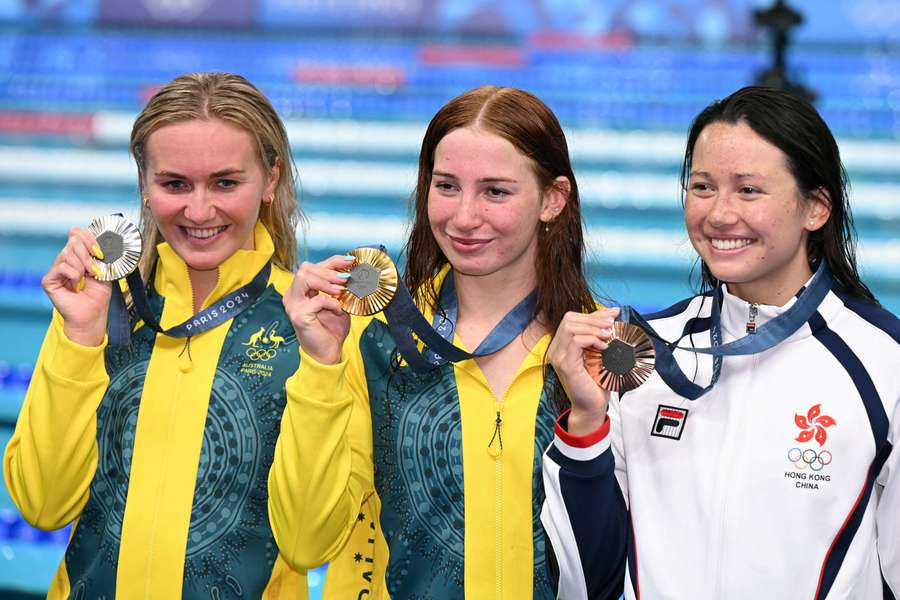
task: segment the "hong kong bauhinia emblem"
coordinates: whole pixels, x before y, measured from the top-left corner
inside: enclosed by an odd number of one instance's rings
[[[821,414],[821,404],[816,404],[809,409],[806,415],[795,414],[795,423],[801,430],[800,434],[794,439],[798,442],[804,443],[809,441],[814,438],[820,447],[824,445],[827,439],[827,433],[826,429],[836,424],[836,421],[831,417],[827,415]]]

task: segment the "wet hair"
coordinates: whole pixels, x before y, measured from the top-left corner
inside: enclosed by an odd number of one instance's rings
[[[568,179],[570,187],[564,209],[549,223],[536,222],[537,248],[535,262],[538,296],[534,315],[553,334],[567,311],[588,312],[595,310],[596,306],[584,273],[584,238],[578,189],[571,164],[566,139],[556,116],[539,98],[525,91],[509,87],[481,86],[454,98],[441,108],[428,125],[420,150],[417,184],[412,200],[413,226],[405,248],[406,262],[405,281],[412,294],[437,310],[442,310],[433,281],[435,275],[448,261],[434,237],[429,223],[427,206],[437,144],[451,131],[466,127],[476,127],[505,139],[527,158],[541,190],[546,192],[560,175]],[[566,402],[556,393],[559,408]]]
[[[852,296],[877,303],[873,294],[860,278],[856,261],[856,234],[847,194],[848,178],[840,157],[838,146],[828,126],[811,104],[793,93],[770,88],[750,86],[741,89],[728,96],[709,105],[695,118],[690,128],[681,171],[682,201],[688,188],[694,148],[699,134],[712,123],[747,124],[754,132],[784,153],[788,169],[805,199],[822,190],[827,191],[831,204],[830,215],[824,226],[808,234],[806,246],[807,255],[811,263],[824,260],[835,280]],[[701,259],[701,288],[713,288],[719,282]]]
[[[497,135],[508,141],[529,160],[540,189],[548,190],[559,175],[567,178],[571,186],[565,207],[552,222],[536,224],[537,248],[535,269],[537,275],[538,299],[534,315],[543,317],[547,328],[553,333],[566,311],[589,311],[594,309],[594,302],[583,271],[584,240],[577,185],[571,165],[566,140],[559,122],[549,108],[534,95],[516,88],[484,86],[467,92],[453,99],[441,108],[428,125],[420,150],[417,186],[412,199],[413,227],[405,247],[407,261],[405,281],[414,296],[422,297],[431,307],[439,307],[438,292],[431,284],[435,273],[448,262],[432,233],[428,217],[427,205],[437,144],[451,131],[465,127],[475,127]]]
[[[219,120],[239,127],[250,133],[256,143],[259,161],[266,174],[280,163],[280,172],[271,203],[262,203],[259,217],[272,238],[274,247],[273,263],[284,270],[295,271],[297,264],[296,228],[302,217],[298,207],[295,182],[295,171],[285,127],[267,98],[253,85],[240,75],[215,72],[202,72],[179,76],[156,92],[136,119],[131,132],[130,151],[137,164],[139,189],[143,197],[146,160],[146,144],[153,132],[166,125],[194,120]],[[148,207],[142,203],[140,225],[145,246],[141,261],[141,271],[145,279],[157,255],[156,247],[163,239]]]

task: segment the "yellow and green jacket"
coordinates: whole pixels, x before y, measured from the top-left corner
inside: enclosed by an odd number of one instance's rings
[[[9,492],[25,518],[37,528],[52,529],[76,522],[65,554],[47,598],[106,599],[239,598],[306,599],[306,574],[290,569],[278,553],[267,516],[267,478],[286,400],[285,381],[296,372],[299,360],[296,338],[281,301],[293,275],[273,266],[267,290],[242,314],[190,339],[166,337],[140,325],[133,333],[131,348],[83,347],[65,338],[61,316],[53,314],[15,430],[4,455],[4,475]],[[149,290],[150,302],[164,329],[181,323],[194,313],[187,266],[167,244],[161,244],[155,276]],[[250,281],[273,255],[272,240],[262,225],[256,225],[254,251],[239,250],[220,266],[218,283],[203,306]]]
[[[446,365],[420,376],[397,360],[396,346],[381,318],[354,318],[340,364],[324,366],[304,354],[299,371],[287,381],[288,401],[270,478],[270,517],[282,553],[290,563],[305,569],[329,560],[324,599],[362,598],[399,600],[469,598],[501,600],[555,598],[539,516],[544,497],[540,455],[552,440],[555,414],[545,380],[543,358],[551,336],[545,335],[532,349],[519,368],[504,398],[495,398],[475,360]]]

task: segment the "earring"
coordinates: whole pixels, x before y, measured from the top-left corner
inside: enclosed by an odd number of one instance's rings
[[[274,193],[267,198],[262,198],[262,203],[268,205],[274,202]]]
[[[141,198],[143,199],[143,203],[145,207],[149,207],[149,198],[145,195]]]
[[[550,228],[549,227],[549,223],[545,223],[544,231],[547,232],[549,232]]]

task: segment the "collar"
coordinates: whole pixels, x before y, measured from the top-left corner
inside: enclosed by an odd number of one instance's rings
[[[512,389],[514,383],[521,377],[529,373],[534,373],[543,379],[544,358],[552,336],[548,333],[542,336],[529,351],[518,366],[507,390]],[[461,361],[454,364],[454,368],[461,372],[466,373],[492,394],[494,394],[484,374],[475,359]],[[454,344],[467,351],[468,349],[458,335],[454,335]],[[505,398],[495,398],[495,400],[501,401]]]
[[[187,265],[168,243],[164,242],[157,246],[159,258],[155,272],[154,287],[166,300],[160,323],[163,328],[168,328],[176,325],[191,317],[194,313],[191,287]],[[254,229],[254,250],[239,249],[224,261],[218,268],[218,280],[215,287],[207,298],[203,301],[202,308],[229,292],[249,283],[253,278],[272,257],[274,250],[272,239],[262,223],[258,221]]]
[[[520,374],[530,369],[544,366],[544,357],[552,337],[549,333],[545,333],[537,341],[518,367],[513,381],[518,378]],[[466,360],[455,364],[457,368],[467,372],[480,381],[490,390],[486,379],[474,360]],[[435,275],[432,282],[438,293],[444,280],[451,272],[451,265],[446,262]],[[425,306],[423,314],[430,324],[433,320],[435,306]],[[471,351],[455,333],[453,343],[464,350]]]
[[[723,293],[721,315],[721,323],[724,342],[729,342],[747,335],[746,328],[749,318],[751,304],[729,292],[727,285],[723,283],[722,288]],[[757,315],[755,320],[757,328],[785,312],[798,301],[796,295],[790,298],[784,305],[780,306],[757,304]],[[829,293],[819,306],[818,311],[825,321],[829,321],[839,307],[829,300],[834,297]],[[781,343],[788,343],[808,337],[813,333],[809,326],[801,328]],[[805,282],[804,287],[809,286],[812,276]]]
[[[438,271],[432,279],[431,284],[435,291],[436,296],[440,296],[440,291],[444,280],[451,273],[451,264],[445,263]],[[424,305],[424,294],[419,293],[415,299],[417,305],[421,306],[423,315],[429,323],[432,323],[436,307],[431,305]]]

